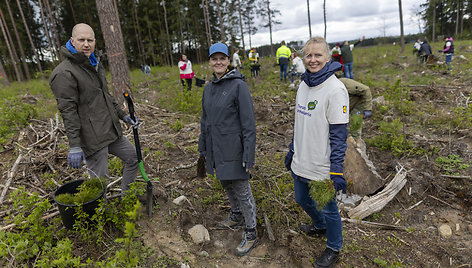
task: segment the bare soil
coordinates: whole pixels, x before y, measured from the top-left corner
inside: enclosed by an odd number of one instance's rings
[[[137,115],[143,122],[139,129],[144,155],[145,168],[150,178],[158,179],[153,183],[156,202],[151,218],[144,217],[138,222],[143,244],[155,250],[157,255],[189,263],[191,267],[312,267],[312,261],[320,255],[325,248],[326,239],[309,237],[298,233],[296,223],[308,221],[306,215],[299,210],[286,212],[294,221],[287,220],[290,224],[271,224],[276,241],[270,241],[262,210],[258,212],[258,223],[259,245],[247,256],[235,257],[233,251],[241,239],[242,231],[224,231],[213,229],[215,223],[225,218],[229,210],[229,204],[224,194],[215,200],[207,201],[215,191],[211,191],[215,186],[213,178],[196,178],[197,147],[199,132],[199,117],[170,112],[148,103],[154,96],[143,84],[137,93],[141,102],[136,104]],[[411,155],[398,158],[387,151],[381,151],[376,147],[367,146],[367,153],[375,165],[378,173],[389,183],[400,165],[408,170],[407,184],[383,210],[366,219],[370,221],[406,227],[408,231],[394,230],[353,223],[343,222],[344,247],[337,267],[472,267],[472,188],[471,169],[464,170],[460,175],[470,177],[457,179],[440,176],[444,173],[434,160],[437,156],[460,155],[469,164],[472,160],[472,135],[469,129],[446,130],[441,128],[422,130],[415,129],[412,124],[405,124],[405,133],[415,145],[427,148],[434,146],[440,149],[433,156],[423,155]],[[85,171],[72,171],[66,165],[67,147],[63,131],[54,129],[56,122],[32,122],[32,126],[27,128],[0,153],[2,177],[1,184],[5,184],[7,175],[16,157],[13,148],[30,145],[26,160],[21,163],[11,187],[26,186],[33,191],[38,191],[48,198],[54,189],[45,185],[40,176],[46,172],[57,172],[61,178],[78,176]],[[293,132],[293,102],[286,103],[281,97],[254,97],[257,128],[256,166],[253,171],[259,179],[269,179],[276,174],[286,173],[282,162],[272,157],[273,165],[278,168],[269,174],[263,174],[267,170],[258,159],[271,159],[272,155],[285,153]],[[446,77],[452,81],[448,86],[426,85],[411,87],[411,96],[414,101],[448,113],[471,94],[470,81],[460,81],[458,77],[451,75]],[[196,224],[202,224],[209,230],[211,241],[201,245],[194,244],[187,231]],[[366,120],[363,137],[370,138],[377,134],[378,130],[372,121]],[[438,230],[443,223],[452,228],[452,236],[448,238],[441,237]],[[174,205],[171,200],[183,194],[190,201],[180,206]],[[53,131],[55,135],[40,142],[36,142]],[[132,129],[126,129],[126,136],[132,141]],[[175,127],[177,119],[184,123],[181,129]],[[149,258],[147,267],[153,267],[155,260]],[[346,211],[341,211],[342,217],[348,218]],[[293,193],[286,197],[294,201]],[[373,89],[374,96],[380,89]]]

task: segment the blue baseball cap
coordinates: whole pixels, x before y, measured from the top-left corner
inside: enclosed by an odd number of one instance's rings
[[[211,45],[209,49],[209,57],[215,53],[217,53],[219,52],[224,54],[229,57],[228,46],[222,43],[216,43],[212,45]]]

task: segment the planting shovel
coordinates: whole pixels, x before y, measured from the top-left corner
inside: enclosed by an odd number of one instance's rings
[[[136,150],[138,161],[139,169],[141,173],[142,177],[143,177],[147,184],[146,191],[146,210],[149,217],[151,216],[152,212],[153,195],[152,190],[152,184],[145,171],[144,168],[140,145],[138,133],[138,129],[133,127],[133,132]],[[134,112],[134,107],[130,94],[126,92],[122,94],[124,95],[124,97],[127,102],[130,115],[131,119],[136,122],[136,118]]]

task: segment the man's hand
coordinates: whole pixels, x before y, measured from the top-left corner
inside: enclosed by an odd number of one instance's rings
[[[364,119],[366,119],[370,117],[371,117],[372,114],[370,110],[365,110],[364,113]]]
[[[137,129],[139,126],[140,122],[138,118],[136,116],[135,119],[137,120],[133,120],[130,116],[126,115],[123,120],[125,122],[130,125],[134,128]]]
[[[342,190],[345,194],[347,190],[347,184],[343,176],[344,175],[335,175],[331,174],[330,177],[332,181],[333,179],[334,185],[334,189],[335,187],[336,192],[340,190]]]
[[[80,147],[71,147],[68,156],[68,165],[73,168],[81,168],[82,162],[86,161],[85,160],[85,155],[83,151]]]

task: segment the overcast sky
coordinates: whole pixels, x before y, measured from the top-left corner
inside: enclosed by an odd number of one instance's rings
[[[399,9],[398,0],[326,0],[327,27],[327,42],[333,42],[357,39],[364,35],[366,38],[386,36],[400,36]],[[288,41],[306,41],[309,37],[309,33],[307,9],[307,0],[272,0],[271,2],[276,9],[280,10],[281,14],[278,19],[281,23],[273,28],[273,43],[278,43],[283,40]],[[426,0],[402,0],[404,30],[405,34],[420,33],[419,17],[415,14],[420,10],[420,5]],[[312,36],[324,36],[323,10],[323,0],[310,0],[311,28]],[[252,46],[257,46],[270,44],[270,37],[268,28],[259,27],[258,32],[251,37]],[[245,35],[245,44],[249,48],[249,37]]]

